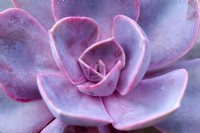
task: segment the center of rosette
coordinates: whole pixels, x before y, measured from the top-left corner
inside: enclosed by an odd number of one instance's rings
[[[102,80],[105,76],[106,74],[106,67],[103,61],[100,59],[98,61],[95,65],[95,68],[93,68],[90,66],[86,64],[86,63],[79,59],[79,62],[85,76],[87,80],[91,81],[92,82],[98,82]]]
[[[120,45],[116,42],[115,42],[114,38],[110,38],[110,39],[100,42],[97,43],[86,49],[83,53],[78,60],[87,81],[84,83],[77,86],[80,91],[88,95],[97,96],[107,96],[112,94],[116,88],[120,74],[121,69],[125,66],[125,55],[123,50]]]

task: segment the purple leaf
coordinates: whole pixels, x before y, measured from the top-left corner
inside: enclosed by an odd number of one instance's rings
[[[196,43],[192,49],[185,55],[176,62],[176,63],[179,62],[180,62],[193,59],[198,58],[200,58],[200,51],[199,53],[200,49],[200,33],[198,36],[198,39]]]
[[[146,71],[149,64],[151,55],[150,51],[150,47],[149,40],[141,29],[136,22],[125,16],[120,15],[115,17],[113,29],[114,40],[121,45],[121,46],[125,53],[126,59],[125,66],[122,70],[120,75],[119,82],[117,88],[121,95],[125,95],[135,87],[142,78],[144,75]]]
[[[199,11],[199,5],[198,0],[161,0],[163,1],[157,0],[152,1],[150,0],[141,0],[141,12],[139,20],[139,24],[143,29],[149,38],[151,43],[152,57],[150,64],[149,70],[153,70],[158,69],[167,65],[180,58],[190,50],[194,44],[198,34],[199,26],[200,22]]]
[[[184,92],[186,88],[188,77],[187,73],[183,68],[178,70],[174,71],[159,77],[143,80],[138,84],[138,86],[126,95],[122,96],[118,93],[114,93],[112,96],[106,97],[103,100],[106,109],[114,122],[112,123],[115,128],[121,130],[128,130],[142,128],[158,123],[164,120],[176,110],[180,106],[180,102],[183,96]]]
[[[12,98],[16,100],[23,101],[31,100],[41,98],[38,89],[36,81],[36,77],[38,73],[51,72],[57,69],[57,67],[52,57],[48,40],[48,34],[44,28],[33,18],[26,12],[20,9],[8,9],[0,14],[0,74],[0,80],[2,84],[2,87],[8,95]]]
[[[52,114],[49,111],[45,104],[42,100],[38,100],[30,102],[25,103],[21,103],[14,101],[8,97],[0,90],[0,132],[3,133],[11,133],[15,132],[22,133],[27,133],[38,132],[44,128],[53,118]]]
[[[102,100],[101,98],[89,96],[79,92],[78,88],[62,75],[59,75],[49,74],[47,75],[42,75],[38,76],[38,79],[37,79],[40,92],[43,98],[47,104],[49,108],[56,118],[70,125],[94,126],[104,125],[112,122],[112,120],[108,114],[107,113],[103,105]]]
[[[57,22],[50,31],[49,33],[51,42],[51,46],[54,57],[59,67],[69,79],[72,83],[77,84],[81,83],[86,80],[79,65],[78,60],[79,56],[84,52],[86,48],[87,48],[98,40],[98,28],[96,22],[91,19],[83,17],[68,17],[70,18],[65,18]]]
[[[58,20],[65,17],[74,16],[82,16],[89,17],[95,20],[99,26],[100,28],[100,40],[106,39],[111,37],[112,33],[111,32],[113,20],[116,15],[125,15],[135,20],[137,20],[139,16],[139,12],[140,4],[139,0],[128,0],[124,1],[118,0],[97,0],[88,2],[88,1],[68,0],[52,0],[53,9],[53,13],[56,20]]]
[[[166,132],[179,133],[197,133],[200,131],[199,120],[200,122],[200,117],[199,113],[200,109],[200,83],[199,81],[200,77],[200,59],[196,59],[194,60],[186,61],[182,63],[176,64],[165,69],[156,73],[159,75],[163,73],[177,69],[182,68],[186,69],[188,71],[189,77],[188,83],[184,98],[183,98],[181,106],[172,116],[166,121],[156,126],[159,129]]]
[[[41,23],[46,29],[50,29],[53,25],[55,22],[52,12],[51,0],[12,0],[15,6],[19,8],[23,9],[27,11]]]

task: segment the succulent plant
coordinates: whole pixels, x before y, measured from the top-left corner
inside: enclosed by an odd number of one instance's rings
[[[86,0],[48,0],[44,1],[38,0],[0,0],[0,81],[1,85],[0,100],[0,132],[6,133],[9,132],[25,133],[30,132],[56,133],[69,132],[75,128],[77,132],[97,132],[104,133],[126,131],[135,132],[134,130],[151,126],[162,132],[181,132],[179,133],[197,132],[200,130],[198,124],[200,123],[199,102],[200,91],[199,86],[200,55],[198,52],[199,45],[194,46],[197,38],[200,24],[199,9],[199,4],[197,0],[153,0],[98,0],[94,1]]]

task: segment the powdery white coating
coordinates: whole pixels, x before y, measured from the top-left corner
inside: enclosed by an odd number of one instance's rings
[[[140,5],[140,1],[138,0],[95,0],[91,1],[83,0],[52,0],[53,12],[55,19],[57,20],[61,19],[65,17],[74,16],[82,16],[91,18],[95,20],[99,26],[100,32],[100,40],[107,39],[105,38],[110,38],[112,35],[112,24],[113,20],[116,15],[125,15],[137,21],[137,20],[139,16]]]
[[[50,29],[53,25],[55,22],[52,12],[51,0],[12,0],[16,8],[17,7],[23,9],[27,11],[43,25],[46,29]],[[8,0],[3,0],[6,1]]]
[[[141,0],[141,10],[140,17],[138,21],[139,24],[147,35],[151,43],[152,58],[148,70],[153,70],[161,68],[173,62],[181,57],[185,54],[191,49],[194,44],[197,37],[200,23],[199,6],[198,0],[152,0]]]
[[[48,35],[46,30],[31,16],[27,12],[16,8],[6,10],[0,14],[0,74],[0,82],[2,83],[2,87],[7,94],[12,98],[16,100],[23,101],[31,100],[41,98],[37,87],[36,78],[37,74],[45,72],[53,72],[57,70],[57,67],[52,57],[48,40]]]
[[[149,126],[160,122],[164,120],[170,116],[175,110],[177,110],[180,105],[180,103],[186,88],[188,77],[187,72],[183,69],[179,69],[168,73],[159,77],[143,80],[132,90],[125,96],[121,96],[120,94],[116,93],[108,97],[105,97],[103,100],[105,107],[114,122],[112,124],[116,129],[123,130],[129,130],[141,128]]]
[[[112,120],[105,110],[104,106],[100,97],[92,97],[84,94],[79,91],[77,87],[73,84],[66,78],[62,75],[47,74],[45,75],[39,75],[37,81],[41,95],[52,113],[53,113],[55,117],[64,122],[70,125],[94,126],[106,125],[112,122]]]
[[[38,132],[44,128],[53,118],[52,114],[51,114],[46,106],[46,105],[42,100],[38,100],[25,103],[17,102],[12,99],[11,99],[4,94],[0,88],[0,132],[3,133],[12,133],[16,132],[21,133],[27,133]]]

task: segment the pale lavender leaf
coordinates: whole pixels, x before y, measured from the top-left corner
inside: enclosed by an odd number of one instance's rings
[[[177,110],[180,105],[180,103],[186,88],[188,77],[187,72],[183,69],[179,69],[161,76],[159,77],[143,80],[138,84],[138,86],[126,95],[122,96],[117,92],[112,95],[108,97],[102,98],[106,109],[114,122],[112,123],[115,128],[121,130],[128,130],[142,128],[158,123],[164,120],[170,116],[173,112]]]
[[[42,100],[37,100],[29,102],[23,103],[14,101],[8,97],[0,90],[0,132],[3,133],[15,133],[13,132],[22,133],[29,133],[38,132],[42,130],[53,118],[52,114],[49,111],[45,104]]]
[[[199,10],[199,5],[198,0],[152,0],[141,0],[141,8],[140,17],[138,22],[148,36],[151,43],[152,57],[150,64],[149,70],[153,70],[158,69],[167,65],[173,62],[181,57],[187,53],[193,46],[197,37],[200,23]]]
[[[150,60],[151,56],[150,45],[149,41],[145,34],[136,22],[129,18],[125,16],[121,15],[115,17],[113,29],[114,40],[118,43],[120,44],[124,51],[126,58],[125,66],[122,70],[120,76],[119,82],[117,88],[121,95],[125,95],[135,87],[142,78],[144,75],[148,67]]]
[[[200,130],[199,121],[200,123],[200,113],[199,115],[200,107],[200,82],[199,83],[200,75],[200,58],[188,61],[187,61],[177,64],[171,66],[164,69],[164,70],[158,72],[154,72],[157,73],[153,76],[158,75],[177,69],[182,68],[183,68],[187,70],[189,75],[189,78],[187,88],[184,97],[182,101],[181,107],[175,113],[175,114],[166,121],[156,126],[159,129],[166,132],[179,133],[198,133]]]
[[[69,17],[61,20],[57,22],[49,32],[51,48],[56,62],[59,67],[69,79],[72,83],[77,84],[81,83],[86,80],[79,65],[78,60],[79,56],[84,52],[86,48],[87,48],[98,40],[98,28],[96,22],[89,18],[83,17]]]
[[[100,40],[107,39],[105,38],[110,38],[112,34],[112,26],[113,20],[116,15],[123,15],[121,14],[128,16],[133,19],[136,20],[138,19],[139,15],[140,4],[139,0],[125,0],[127,1],[121,0],[94,0],[89,2],[84,0],[83,1],[73,0],[52,0],[53,9],[53,13],[56,20],[58,20],[65,17],[74,16],[82,16],[89,17],[95,20],[98,24],[100,28]]]
[[[12,0],[16,8],[17,7],[23,9],[27,11],[41,23],[46,29],[50,29],[53,25],[55,22],[52,12],[51,0]],[[5,0],[3,1],[8,1],[6,0]]]
[[[176,63],[179,62],[180,62],[193,59],[200,58],[200,51],[199,53],[200,49],[200,35],[199,33],[198,38],[193,48],[185,55],[176,62]]]
[[[54,115],[56,118],[70,125],[91,126],[95,126],[104,125],[112,122],[112,120],[108,114],[107,113],[103,105],[102,100],[100,97],[94,97],[86,95],[82,93],[77,89],[76,85],[72,84],[69,80],[62,75],[49,74],[39,75],[37,80],[40,92],[44,100],[48,106],[50,110]]]
[[[38,73],[51,72],[58,69],[53,59],[48,39],[48,34],[46,30],[31,16],[26,12],[20,9],[13,8],[0,13],[0,73],[0,80],[2,84],[2,87],[9,96],[16,100],[24,101],[36,99],[41,98],[38,89],[36,81],[36,77]]]

